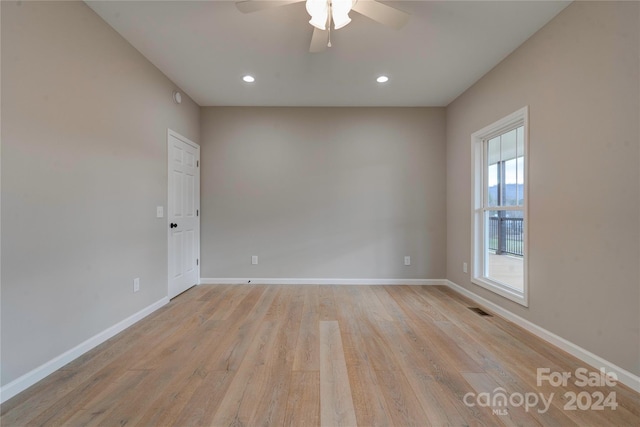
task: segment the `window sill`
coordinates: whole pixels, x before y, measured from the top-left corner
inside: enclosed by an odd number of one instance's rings
[[[528,307],[528,300],[526,292],[527,286],[524,287],[525,291],[524,292],[520,292],[498,282],[484,277],[472,277],[471,282],[475,284],[491,291],[501,296],[519,304],[525,307]]]

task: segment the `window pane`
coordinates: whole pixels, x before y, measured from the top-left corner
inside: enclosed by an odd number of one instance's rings
[[[520,157],[524,156],[524,126],[521,126],[516,129],[517,139],[517,156]]]
[[[499,177],[498,172],[499,172],[497,164],[493,164],[488,166],[488,193],[488,206],[493,207],[498,205],[498,183]]]
[[[501,159],[504,170],[503,169],[502,185],[501,190],[502,196],[500,206],[512,206],[516,204],[517,198],[517,190],[516,186],[517,180],[517,174],[515,157],[517,157],[517,146],[516,139],[517,133],[515,128],[513,130],[501,135]]]
[[[492,139],[487,142],[487,178],[485,184],[487,187],[487,206],[500,206],[502,198],[500,181],[500,170],[501,162],[500,164],[501,149],[500,136]]]
[[[484,273],[485,277],[513,289],[522,291],[524,274],[523,259],[523,249],[524,223],[522,211],[499,211],[493,210],[485,212],[485,228],[487,238],[485,248],[485,269]]]
[[[487,157],[489,165],[496,164],[501,160],[501,152],[500,135],[488,141],[487,145],[488,149]]]
[[[513,159],[517,157],[517,146],[516,141],[517,131],[518,130],[514,129],[506,133],[501,136],[501,156],[500,160],[507,161]]]
[[[513,158],[504,162],[504,181],[502,202],[501,206],[516,206],[518,201],[517,186],[517,159]]]
[[[521,126],[516,129],[517,141],[517,156],[518,160],[517,167],[517,185],[518,205],[523,206],[524,204],[524,138],[524,126]]]
[[[518,157],[517,162],[517,196],[518,198],[517,205],[522,206],[524,205],[524,157]]]
[[[485,182],[485,188],[487,196],[485,207],[514,206],[523,206],[524,198],[523,190],[524,186],[524,160],[523,156],[524,146],[524,128],[521,126],[496,137],[486,141],[487,165],[487,176]]]
[[[487,243],[487,250],[494,252],[498,250],[499,217],[497,211],[486,211],[485,216]],[[488,272],[485,272],[485,275],[488,275]]]

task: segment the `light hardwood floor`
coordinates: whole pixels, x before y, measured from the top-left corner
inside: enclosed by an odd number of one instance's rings
[[[2,405],[1,426],[42,425],[243,426],[388,426],[502,425],[551,426],[640,426],[640,396],[624,386],[578,388],[571,379],[565,387],[537,386],[536,368],[549,368],[551,372],[573,372],[584,364],[497,316],[482,317],[467,308],[474,304],[445,287],[373,286],[199,286],[174,299],[171,303]],[[567,392],[616,393],[616,410],[565,410]],[[515,404],[499,407],[470,406],[481,393],[498,394],[502,388]],[[552,400],[546,412],[542,403],[528,409],[519,405],[519,395],[533,400],[533,393]]]

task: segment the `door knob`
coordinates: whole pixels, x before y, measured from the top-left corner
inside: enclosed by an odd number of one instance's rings
[[[175,223],[171,223],[170,226],[170,228],[177,228],[178,225]]]

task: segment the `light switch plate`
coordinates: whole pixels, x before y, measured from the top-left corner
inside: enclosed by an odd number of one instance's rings
[[[163,206],[157,206],[156,214],[157,218],[163,218],[164,215],[163,210]]]
[[[252,265],[257,265],[258,263],[258,256],[252,256]]]

